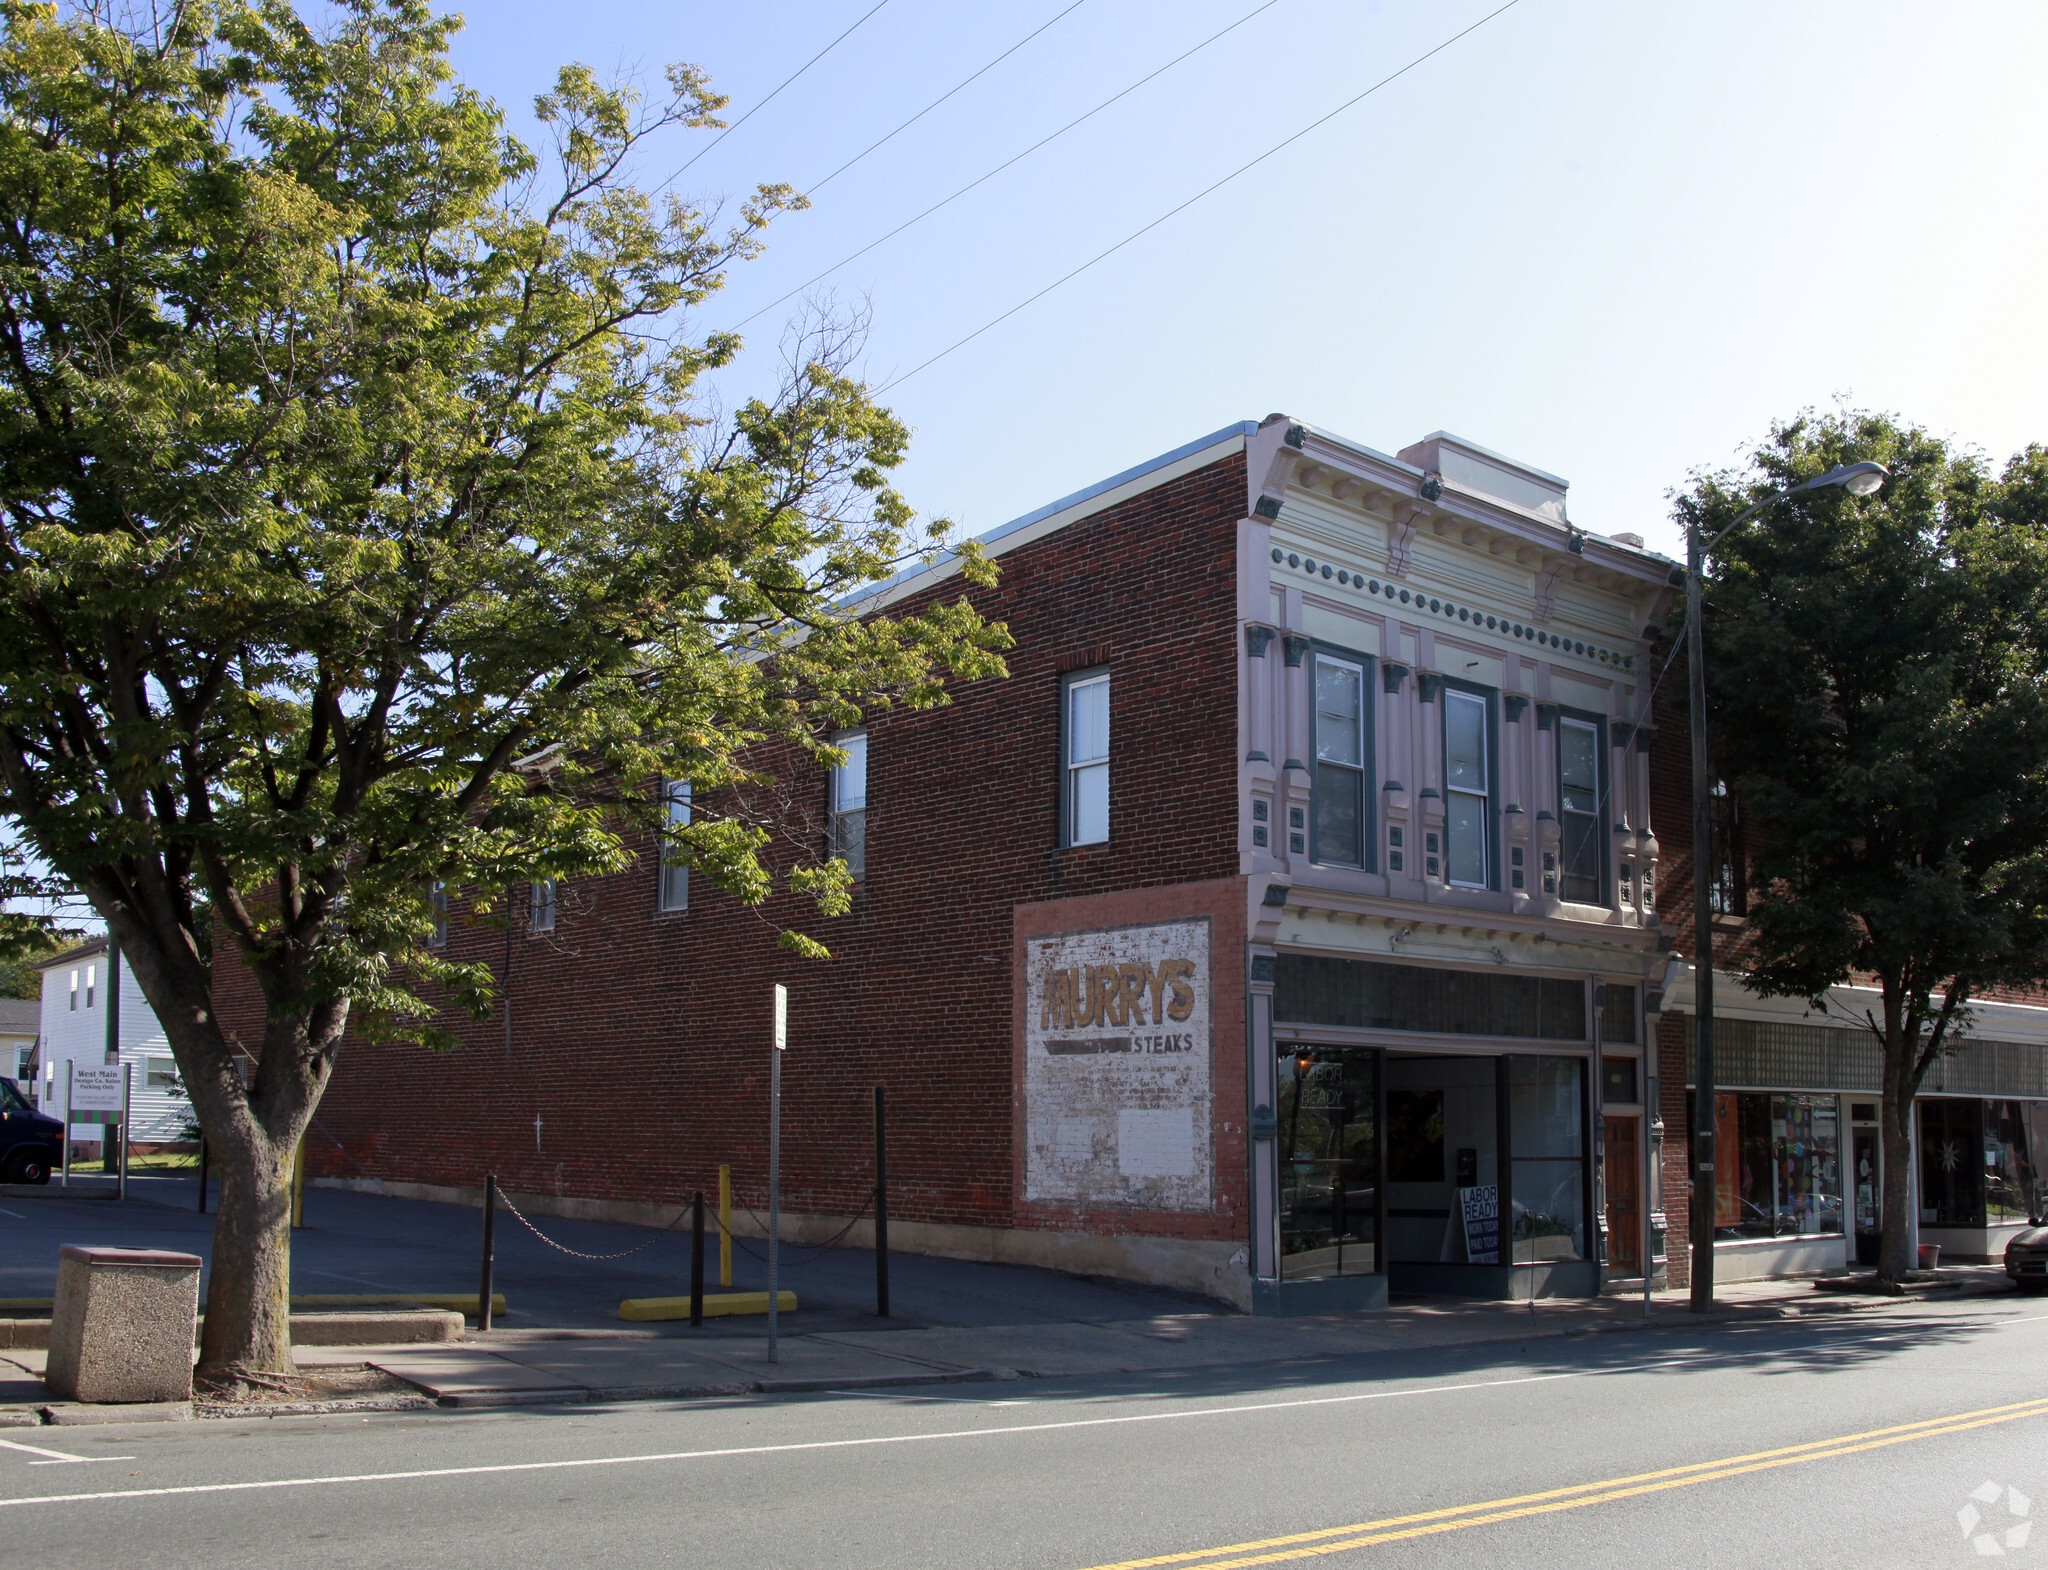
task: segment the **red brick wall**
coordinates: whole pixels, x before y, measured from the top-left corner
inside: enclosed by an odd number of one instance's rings
[[[798,1213],[851,1214],[871,1186],[871,1087],[889,1088],[892,1215],[906,1220],[1012,1226],[1012,914],[1014,906],[1236,875],[1236,535],[1247,492],[1241,455],[1188,474],[1004,556],[996,588],[968,591],[956,577],[931,593],[969,598],[1016,635],[1008,680],[965,684],[947,709],[883,715],[870,724],[868,878],[847,918],[821,921],[807,902],[781,897],[755,912],[695,879],[688,913],[656,915],[653,858],[623,875],[564,886],[554,934],[513,937],[511,1047],[500,1016],[460,1028],[464,1049],[447,1055],[349,1041],[307,1148],[315,1174],[472,1186],[491,1170],[512,1190],[663,1203],[715,1188],[718,1163],[731,1163],[739,1198],[764,1205],[771,983],[790,987],[790,1047],[784,1063],[784,1205]],[[1060,674],[1099,662],[1112,670],[1111,841],[1066,851],[1057,847]],[[503,962],[504,934],[465,924],[459,894],[450,926],[450,956]],[[772,923],[801,927],[834,949],[831,963],[801,961],[777,951]],[[248,1018],[251,990],[227,953],[219,964],[223,1018]],[[1219,1187],[1240,1205],[1242,1147],[1219,1149]],[[812,770],[795,787],[823,813],[825,782]],[[1242,953],[1217,947],[1216,974],[1235,977]],[[1242,1096],[1242,1074],[1217,1073],[1219,1096]],[[1238,1040],[1243,1025],[1217,1020],[1218,1042]]]

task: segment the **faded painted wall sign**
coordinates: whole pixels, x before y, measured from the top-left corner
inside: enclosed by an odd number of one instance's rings
[[[1207,1211],[1212,1204],[1210,924],[1199,920],[1062,934],[1028,940],[1026,966],[1026,1200],[1126,1206],[1156,1210]]]

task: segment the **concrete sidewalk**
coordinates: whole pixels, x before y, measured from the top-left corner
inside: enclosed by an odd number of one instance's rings
[[[1650,1329],[1679,1333],[1704,1323],[1852,1317],[1909,1303],[1941,1303],[2013,1292],[1997,1267],[1960,1267],[1951,1289],[1904,1299],[1821,1293],[1807,1280],[1742,1283],[1725,1288],[1713,1317],[1691,1314],[1683,1293],[1658,1294],[1646,1318],[1640,1296],[1514,1304],[1443,1300],[1410,1302],[1376,1313],[1285,1319],[1253,1318],[1225,1310],[1165,1313],[1139,1317],[963,1326],[869,1321],[870,1329],[804,1328],[802,1314],[789,1315],[777,1363],[768,1363],[766,1335],[756,1320],[743,1335],[718,1327],[512,1329],[466,1335],[460,1343],[419,1346],[300,1348],[297,1361],[307,1369],[374,1366],[416,1386],[448,1407],[489,1407],[808,1390],[875,1389],[976,1380],[1087,1375],[1167,1375],[1183,1370],[1245,1367],[1265,1380],[1291,1377],[1277,1368],[1347,1357],[1505,1343]],[[0,1425],[43,1404],[43,1352],[15,1349],[0,1355]]]
[[[1702,1323],[1681,1294],[1660,1294],[1646,1320],[1639,1296],[1536,1304],[1413,1302],[1378,1313],[1291,1319],[1254,1318],[1225,1311],[1097,1321],[805,1331],[793,1315],[776,1363],[768,1363],[765,1333],[710,1338],[687,1331],[508,1331],[469,1335],[461,1345],[386,1349],[310,1349],[300,1360],[308,1366],[367,1362],[420,1387],[448,1406],[472,1407],[807,1390],[874,1389],[973,1380],[1116,1374],[1163,1374],[1200,1368],[1261,1367],[1261,1378],[1283,1377],[1274,1365],[1308,1363],[1363,1354],[1416,1352],[1464,1346],[1652,1329],[1680,1332]],[[1725,1290],[1713,1322],[1852,1316],[1899,1306],[1900,1299],[1822,1293],[1805,1280],[1738,1284]],[[2011,1291],[2000,1272],[1990,1267],[1964,1268],[1954,1289],[1904,1300],[1939,1303]]]
[[[801,1310],[783,1317],[780,1361],[769,1364],[762,1317],[630,1326],[615,1317],[621,1297],[675,1295],[684,1285],[686,1238],[627,1226],[547,1219],[545,1244],[506,1217],[499,1220],[497,1285],[513,1306],[502,1327],[435,1345],[300,1347],[305,1368],[375,1365],[452,1406],[503,1405],[819,1388],[863,1388],[1004,1376],[1140,1375],[1240,1365],[1283,1379],[1275,1364],[1660,1327],[1676,1333],[1700,1323],[1681,1294],[1659,1294],[1647,1319],[1640,1294],[1532,1304],[1400,1299],[1387,1311],[1293,1319],[1252,1318],[1189,1294],[1020,1267],[898,1254],[891,1259],[893,1318],[872,1314],[873,1254],[860,1249],[790,1250],[781,1283],[797,1290]],[[309,1198],[309,1227],[294,1234],[294,1287],[302,1291],[473,1291],[478,1213],[471,1208],[324,1190]],[[46,1295],[53,1289],[58,1242],[113,1242],[210,1252],[212,1218],[194,1213],[192,1184],[145,1179],[125,1205],[48,1193],[15,1205],[0,1188],[0,1295]],[[1716,1318],[1765,1320],[1896,1308],[1901,1300],[1820,1293],[1806,1280],[1729,1284]],[[0,1424],[43,1402],[41,1352],[0,1349]],[[1944,1270],[1963,1294],[2013,1290],[1997,1266]],[[751,1245],[735,1260],[735,1288],[766,1285]]]
[[[1085,1373],[1151,1373],[1227,1365],[1268,1365],[1387,1353],[1663,1328],[1677,1332],[1701,1322],[1682,1294],[1658,1294],[1646,1319],[1640,1297],[1529,1304],[1410,1302],[1382,1312],[1298,1318],[1257,1318],[1224,1310],[1072,1322],[803,1331],[797,1314],[773,1364],[762,1332],[704,1340],[687,1333],[554,1333],[503,1331],[466,1337],[461,1346],[371,1351],[338,1347],[317,1353],[318,1361],[369,1361],[454,1406],[493,1406],[648,1396],[702,1396],[762,1390],[854,1390],[969,1380],[1069,1376]],[[1726,1287],[1713,1320],[1771,1320],[1860,1314],[1900,1305],[1902,1300],[1817,1292],[1810,1281],[1759,1281]],[[1955,1289],[1904,1302],[1941,1302],[2012,1290],[1996,1267],[1963,1267]]]

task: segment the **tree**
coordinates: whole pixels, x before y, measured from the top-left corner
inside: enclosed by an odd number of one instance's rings
[[[1912,1103],[1931,1066],[1968,1032],[1971,1002],[1992,989],[2033,985],[2048,969],[2048,451],[2031,447],[1995,475],[1982,459],[1884,415],[1807,416],[1773,430],[1748,473],[1702,477],[1679,508],[1709,534],[1759,496],[1846,463],[1875,459],[1893,471],[1878,493],[1863,500],[1826,488],[1770,509],[1718,546],[1705,599],[1713,756],[1760,832],[1754,852],[1745,980],[1760,994],[1806,998],[1825,1011],[1827,989],[1853,981],[1876,988],[1881,1004],[1858,1019],[1883,1049],[1881,1279],[1896,1284],[1910,1267]]]
[[[0,910],[0,997],[35,1001],[41,997],[41,977],[37,964],[77,942],[84,934],[59,926],[53,916]]]
[[[461,887],[488,914],[521,882],[617,871],[661,821],[662,780],[692,781],[698,810],[662,853],[752,904],[793,888],[828,916],[847,909],[847,868],[814,851],[771,863],[764,756],[839,762],[830,735],[880,707],[943,703],[948,681],[1000,676],[1007,635],[960,599],[908,615],[852,615],[847,597],[940,548],[944,523],[920,524],[887,481],[908,433],[848,372],[846,340],[815,322],[796,334],[780,391],[714,419],[704,381],[739,349],[732,334],[692,334],[690,315],[798,195],[762,186],[732,219],[672,195],[657,203],[625,177],[654,134],[714,127],[723,102],[693,67],[670,67],[659,103],[569,66],[535,108],[554,145],[544,158],[508,136],[496,107],[453,80],[445,49],[456,24],[415,0],[346,0],[320,33],[281,0],[199,0],[133,25],[94,5],[0,3],[0,807],[20,843],[102,917],[165,1030],[222,1181],[199,1376],[218,1387],[290,1372],[287,1171],[346,1033],[448,1046],[438,1009],[490,1010],[495,978],[430,946],[436,886]],[[266,1016],[246,1088],[219,1020],[204,927],[221,935],[213,965],[248,967]],[[986,560],[962,550],[967,581],[990,581]],[[816,937],[784,931],[799,954],[826,954]]]

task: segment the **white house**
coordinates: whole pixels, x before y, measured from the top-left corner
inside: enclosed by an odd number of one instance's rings
[[[188,1104],[171,1094],[177,1071],[166,1037],[130,969],[111,956],[103,935],[42,962],[39,1105],[53,1116],[63,1117],[69,1063],[97,1067],[117,1061],[133,1070],[130,1142],[177,1140]],[[98,1143],[102,1136],[97,1116],[82,1114],[71,1128],[72,1140]],[[118,1032],[117,1060],[109,1034],[110,1018]],[[118,1008],[108,1007],[118,992]]]

